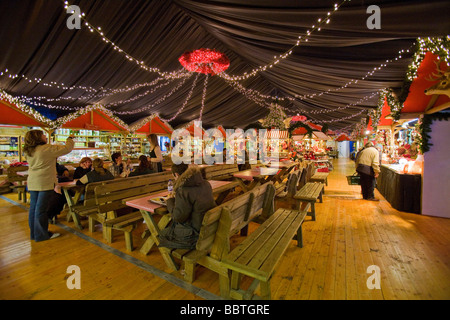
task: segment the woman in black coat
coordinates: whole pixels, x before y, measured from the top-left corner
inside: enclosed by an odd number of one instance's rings
[[[211,186],[209,182],[203,179],[200,169],[196,165],[188,167],[186,164],[172,165],[172,171],[176,179],[174,187],[175,198],[168,198],[167,207],[172,216],[172,224],[160,232],[160,247],[191,249],[195,248],[198,238],[204,215],[207,211],[216,206]]]

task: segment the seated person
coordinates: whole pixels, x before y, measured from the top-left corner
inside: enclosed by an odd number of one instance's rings
[[[79,165],[80,166],[76,168],[74,172],[73,179],[79,179],[92,170],[92,159],[88,157],[84,157],[80,160]]]
[[[155,172],[148,166],[152,165],[148,162],[147,156],[143,155],[142,154],[139,158],[139,166],[133,171],[129,174],[129,177],[141,175],[150,174]]]
[[[64,182],[72,180],[70,178],[70,177],[68,169],[63,165],[56,163],[56,167],[58,182]]]
[[[127,177],[130,172],[130,166],[131,162],[129,159],[127,163],[123,162],[121,152],[117,152],[112,154],[111,159],[112,157],[112,162],[109,168],[109,170],[113,175],[115,177]]]
[[[89,172],[78,180],[76,183],[78,185],[83,185],[89,183],[109,180],[113,180],[115,178],[114,177],[108,170],[104,169],[103,164],[104,166],[103,160],[99,158],[95,158],[92,164],[93,170]]]
[[[200,169],[196,166],[189,166],[183,163],[178,165],[172,165],[172,172],[175,177],[174,191],[175,197],[167,199],[167,207],[172,217],[172,221],[170,225],[160,232],[160,247],[191,249],[195,248],[198,238],[204,215],[207,211],[216,206],[212,191],[212,187],[208,181],[203,179]]]

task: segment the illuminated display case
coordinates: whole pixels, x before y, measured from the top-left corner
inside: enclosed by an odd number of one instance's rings
[[[100,158],[109,162],[110,158],[110,153],[109,148],[105,147],[103,148],[77,148],[72,150],[69,154],[59,157],[57,161],[61,164],[67,164],[69,163],[78,164],[80,160],[84,157],[90,157],[91,159]]]

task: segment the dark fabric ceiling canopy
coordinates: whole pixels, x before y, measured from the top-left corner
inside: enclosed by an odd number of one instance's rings
[[[378,101],[378,90],[388,87],[396,89],[401,87],[414,50],[414,42],[418,36],[446,36],[450,30],[450,9],[448,0],[412,1],[353,1],[344,2],[331,17],[330,22],[309,36],[309,40],[292,49],[292,54],[271,68],[238,82],[242,87],[271,97],[263,97],[256,103],[219,76],[209,76],[202,119],[204,126],[244,127],[266,116],[269,112],[268,107],[276,96],[288,115],[303,114],[314,122],[326,121],[330,129],[341,129],[358,122],[366,115],[362,110],[375,108]],[[0,5],[0,71],[9,70],[0,77],[0,88],[14,96],[35,97],[32,106],[52,119],[72,113],[75,108],[97,103],[104,105],[125,122],[129,124],[156,112],[164,119],[174,119],[169,123],[174,127],[196,119],[200,114],[205,75],[196,73],[185,79],[162,80],[153,85],[113,94],[108,89],[118,89],[151,82],[160,77],[157,73],[144,70],[115,50],[98,35],[83,24],[80,30],[67,28],[66,22],[69,17],[61,0],[1,0]],[[72,0],[70,4],[79,6],[89,24],[101,28],[104,35],[132,57],[164,72],[177,71],[183,69],[178,59],[184,52],[204,48],[216,49],[226,54],[231,62],[226,74],[233,76],[251,72],[255,68],[266,65],[293,47],[299,36],[304,36],[318,18],[324,19],[338,1],[236,0],[209,1],[167,0],[107,0]],[[368,5],[378,5],[381,10],[381,29],[367,29],[366,21],[370,15],[366,12]],[[362,80],[374,68],[399,55],[399,51],[407,49],[411,51]],[[178,112],[187,98],[197,74],[197,82],[184,109]],[[47,106],[67,106],[72,109],[49,108]],[[359,81],[344,88],[340,88],[353,80]],[[87,92],[79,87],[88,87],[96,90]],[[19,76],[24,75],[29,79],[41,79],[40,83]],[[78,89],[58,88],[57,84]],[[7,76],[12,74],[19,75],[16,79]]]

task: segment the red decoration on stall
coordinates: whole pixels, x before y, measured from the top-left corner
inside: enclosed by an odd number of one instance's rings
[[[223,53],[214,50],[202,48],[191,52],[185,52],[179,59],[179,61],[188,71],[201,73],[214,75],[224,71],[229,68],[230,62],[227,56]]]
[[[302,122],[307,120],[307,117],[302,115],[300,116],[293,116],[291,121],[300,121]]]

